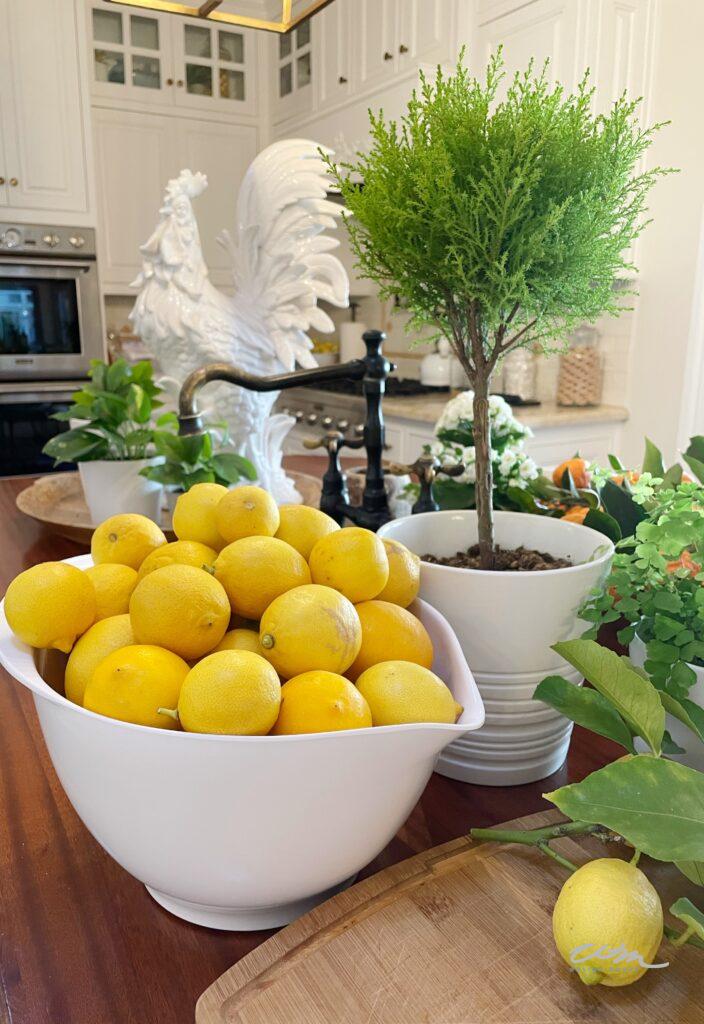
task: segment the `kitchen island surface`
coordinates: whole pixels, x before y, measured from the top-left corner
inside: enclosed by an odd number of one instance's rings
[[[192,1024],[197,997],[226,969],[273,933],[225,933],[196,927],[169,915],[151,899],[144,887],[117,865],[93,839],[67,800],[46,752],[30,694],[0,670],[0,719],[4,728],[0,749],[0,813],[5,826],[0,832],[0,1024]],[[403,829],[361,874],[361,878],[418,852],[462,835],[471,827],[489,826],[546,808],[540,794],[581,778],[619,755],[617,746],[576,727],[567,763],[550,778],[534,784],[504,789],[476,787],[434,775]],[[85,548],[52,535],[17,510],[14,499],[34,478],[0,479],[0,580],[3,592],[14,575],[40,561],[64,558],[85,552]],[[324,462],[319,456],[288,457],[288,468],[320,475]],[[285,836],[280,855],[286,856]]]

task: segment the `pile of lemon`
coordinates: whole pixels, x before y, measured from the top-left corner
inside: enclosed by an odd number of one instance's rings
[[[462,710],[443,681],[432,672],[433,644],[422,622],[408,609],[419,590],[420,559],[400,544],[356,527],[343,528],[319,510],[300,505],[278,506],[268,492],[252,485],[229,490],[217,484],[197,484],[177,500],[172,524],[178,540],[170,544],[155,522],[136,514],[113,515],[94,531],[90,547],[94,565],[84,571],[63,562],[42,563],[24,571],[10,584],[5,597],[6,620],[17,637],[34,648],[54,648],[69,654],[65,672],[65,694],[71,701],[110,718],[156,728],[239,735],[298,734],[417,722],[454,722]]]

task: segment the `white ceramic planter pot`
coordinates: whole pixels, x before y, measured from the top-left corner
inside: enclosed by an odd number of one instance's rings
[[[682,755],[667,755],[671,759],[697,770],[704,772],[704,744],[683,724],[668,713],[666,719],[666,727],[674,741],[686,751]],[[696,674],[696,681],[688,695],[688,699],[704,708],[704,669],[692,664],[690,666]],[[646,646],[639,637],[635,636],[629,647],[629,657],[635,666],[643,668],[646,658]],[[636,748],[641,752],[649,749],[643,741],[637,738],[635,742]]]
[[[455,634],[440,614],[420,600],[416,609],[434,641],[437,669],[465,709],[457,724],[417,724],[308,735],[253,737],[199,735],[141,727],[99,716],[68,701],[39,675],[32,650],[13,637],[0,607],[0,662],[20,683],[31,690],[51,759],[69,799],[96,840],[170,912],[195,923],[223,929],[261,929],[283,925],[342,887],[390,841],[417,802],[432,773],[438,753],[451,740],[483,724],[482,701]],[[92,563],[89,555],[67,560],[83,569]]]
[[[499,512],[495,514],[495,542],[505,548],[528,547],[572,560],[572,567],[541,572],[486,572],[422,563],[420,595],[443,614],[455,630],[476,679],[486,707],[486,724],[479,733],[456,740],[443,753],[436,768],[441,774],[467,782],[498,786],[533,782],[554,772],[565,761],[573,725],[551,708],[531,700],[535,687],[548,674],[559,674],[579,685],[581,675],[550,649],[554,642],[578,636],[588,625],[577,618],[578,609],[590,590],[605,578],[613,552],[613,544],[601,534],[578,524],[523,513]],[[418,554],[450,555],[477,542],[477,524],[475,511],[449,511],[420,514],[393,521],[382,527],[378,535],[399,540]]]
[[[162,485],[140,475],[140,470],[154,462],[149,459],[137,460],[98,460],[79,463],[79,471],[84,492],[93,524],[97,525],[112,515],[120,513],[140,513],[160,524],[161,518]]]

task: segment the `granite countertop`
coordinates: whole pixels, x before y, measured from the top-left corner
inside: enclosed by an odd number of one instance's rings
[[[518,420],[533,429],[594,422],[622,422],[628,419],[628,410],[623,406],[603,405],[592,407],[562,407],[553,402],[543,402],[540,406],[513,407],[514,414]],[[386,416],[425,423],[435,423],[450,396],[444,394],[407,397],[384,397],[383,408]]]

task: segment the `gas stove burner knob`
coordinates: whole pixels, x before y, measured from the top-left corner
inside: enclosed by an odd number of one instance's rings
[[[333,425],[333,420],[331,416],[326,416],[322,418],[321,423],[322,427],[326,429],[326,430],[330,429]]]
[[[337,427],[340,432],[345,433],[349,428],[350,424],[348,420],[343,419],[338,421]]]
[[[291,415],[290,410],[288,406],[282,408],[282,414],[287,415]]]
[[[60,240],[59,236],[54,233],[48,233],[42,236],[42,242],[51,248],[55,247],[59,244]]]
[[[362,423],[358,423],[360,424],[355,425],[354,430],[355,435],[360,436],[364,435],[365,425]]]
[[[310,413],[306,418],[309,425],[315,425],[318,420],[318,414],[314,413]]]
[[[304,418],[304,414],[303,410],[298,410],[293,414],[297,422],[301,422]]]
[[[8,248],[15,248],[20,244],[22,239],[19,231],[14,228],[9,228],[3,233],[1,240],[3,245]]]
[[[85,244],[85,238],[80,235],[71,235],[69,238],[69,242],[72,247],[77,248],[82,248]]]

